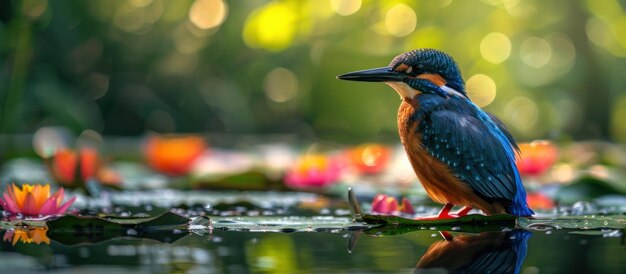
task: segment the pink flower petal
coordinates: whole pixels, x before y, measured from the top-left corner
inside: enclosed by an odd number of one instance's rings
[[[72,198],[62,205],[56,210],[55,214],[64,214],[67,210],[73,203],[76,199],[76,197],[74,197]]]
[[[57,203],[58,196],[57,198],[55,194],[54,196],[53,196],[46,200],[40,209],[39,212],[40,215],[50,215],[55,214],[55,213],[57,210],[58,201]]]
[[[39,215],[39,211],[36,207],[36,202],[34,197],[32,193],[31,194],[30,192],[26,194],[26,196],[23,207],[22,213],[27,216],[35,216]]]
[[[3,194],[4,198],[4,206],[3,204],[4,210],[5,210],[12,213],[20,213],[21,211],[17,206],[15,202],[10,198],[9,194],[7,194],[6,192]]]
[[[402,199],[401,212],[408,214],[415,214],[415,212],[411,204],[407,198],[406,197]]]
[[[387,198],[387,196],[383,194],[377,194],[374,198],[372,202],[372,206],[371,211],[381,213],[381,209],[383,201]]]
[[[397,200],[393,197],[387,197],[387,198],[382,204],[381,212],[384,213],[390,213],[398,211],[399,207]]]
[[[64,188],[60,187],[58,191],[52,195],[51,198],[54,197],[56,198],[57,205],[56,203],[57,208],[60,205],[64,198]]]
[[[3,241],[11,241],[12,237],[13,239],[14,231],[12,230],[7,230],[3,238]]]

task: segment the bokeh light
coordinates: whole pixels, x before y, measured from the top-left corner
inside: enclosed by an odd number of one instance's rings
[[[172,39],[174,43],[175,48],[181,53],[186,54],[194,53],[203,48],[206,44],[206,38],[193,34],[187,24],[180,24],[172,33]]]
[[[362,1],[360,0],[330,0],[330,4],[333,11],[340,15],[345,16],[351,15],[352,14],[358,11],[361,7]]]
[[[48,1],[46,0],[26,0],[21,2],[22,8],[24,14],[31,18],[37,18],[41,16],[46,10],[48,6]]]
[[[374,138],[397,138],[395,115],[398,100],[379,85],[348,83],[336,80],[334,76],[349,71],[386,65],[398,53],[418,48],[439,48],[455,58],[466,80],[467,92],[475,103],[499,115],[518,139],[573,138],[609,138],[626,141],[626,130],[618,117],[622,116],[623,81],[619,76],[626,53],[626,13],[622,4],[615,0],[601,1],[585,0],[571,9],[555,10],[557,4],[509,0],[483,0],[475,4],[449,0],[432,3],[397,0],[374,1],[352,0],[305,1],[287,0],[269,0],[236,2],[221,0],[164,1],[160,0],[96,1],[87,4],[42,0],[26,0],[16,4],[0,4],[7,16],[0,26],[0,47],[5,49],[0,62],[11,74],[0,75],[0,80],[10,86],[0,121],[12,121],[5,126],[0,125],[1,132],[36,132],[39,127],[62,125],[70,128],[75,136],[89,128],[106,135],[142,134],[142,130],[165,132],[204,130],[211,132],[232,131],[255,133],[298,132],[341,141],[367,142]],[[296,113],[284,124],[284,112]],[[117,117],[130,117],[121,123]],[[146,97],[153,103],[142,103]],[[18,25],[17,18],[26,19]]]
[[[243,37],[246,44],[251,47],[256,48],[263,48],[272,51],[279,51],[284,49],[292,43],[295,37],[297,29],[296,14],[297,14],[287,2],[272,2],[252,12],[246,21],[243,32]]]
[[[576,48],[572,42],[571,38],[566,35],[559,33],[557,33],[550,36],[548,40],[554,50],[552,53],[552,57],[548,65],[555,67],[562,67],[574,65],[573,64],[576,57]]]
[[[530,37],[523,42],[520,47],[520,57],[523,62],[529,66],[536,68],[540,68],[546,65],[550,60],[552,56],[552,48],[548,42],[544,39],[537,37]]]
[[[469,78],[466,83],[466,87],[467,93],[470,98],[476,105],[480,107],[484,107],[492,103],[496,96],[496,85],[493,79],[487,75],[481,74],[476,74]]]
[[[157,2],[153,2],[144,7],[138,7],[130,4],[129,2],[125,2],[118,7],[113,17],[113,25],[117,28],[125,32],[137,34],[142,34],[147,32],[152,28],[154,24],[162,15],[164,11],[164,4],[158,0]]]
[[[50,157],[57,151],[66,148],[70,138],[66,132],[59,128],[49,127],[43,127],[37,130],[33,136],[32,145],[35,151],[40,157],[45,159]]]
[[[505,35],[497,32],[493,32],[488,34],[481,40],[480,45],[480,52],[482,57],[486,60],[494,64],[498,64],[508,59],[510,55],[511,51],[511,43],[509,38]]]
[[[513,99],[505,105],[505,117],[508,124],[520,131],[527,134],[530,133],[536,124],[539,118],[539,110],[537,104],[532,100],[526,97],[521,96]]]
[[[385,25],[388,32],[393,35],[397,37],[403,37],[408,35],[412,33],[415,29],[417,22],[417,17],[414,10],[410,7],[404,4],[397,4],[390,8],[385,15]]]
[[[228,11],[228,7],[226,3],[222,0],[196,0],[192,5],[189,11],[189,20],[196,26],[201,29],[207,29],[217,27],[223,23],[227,16]]]
[[[293,98],[297,94],[298,90],[298,79],[296,75],[288,69],[282,68],[275,68],[266,75],[264,83],[264,90],[267,97],[272,101],[281,103],[289,100]]]

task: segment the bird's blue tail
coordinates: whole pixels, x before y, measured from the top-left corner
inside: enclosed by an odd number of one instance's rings
[[[526,200],[526,194],[519,172],[515,163],[515,151],[514,147],[516,147],[515,143],[506,136],[491,117],[484,112],[470,100],[466,99],[467,102],[475,108],[480,119],[486,124],[488,128],[496,137],[506,152],[507,160],[513,171],[515,179],[516,192],[511,204],[507,209],[507,213],[517,216],[530,216],[535,213],[528,207]]]

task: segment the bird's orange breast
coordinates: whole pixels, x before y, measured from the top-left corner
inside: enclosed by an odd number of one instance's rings
[[[400,106],[398,113],[398,128],[401,141],[411,164],[419,180],[427,192],[431,199],[439,203],[451,203],[455,205],[469,206],[483,210],[487,214],[501,213],[505,212],[502,206],[489,203],[476,194],[470,186],[456,177],[445,164],[429,154],[422,142],[422,135],[417,129],[421,120],[410,118],[420,106],[418,100],[405,98]]]

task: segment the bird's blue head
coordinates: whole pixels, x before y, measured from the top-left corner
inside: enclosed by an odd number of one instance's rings
[[[337,76],[338,79],[355,81],[378,82],[384,82],[392,87],[404,98],[412,98],[416,95],[422,93],[428,93],[438,95],[447,99],[452,95],[456,96],[467,97],[463,80],[458,66],[451,56],[441,51],[433,49],[417,49],[402,54],[395,57],[387,67],[363,70],[344,74]]]

